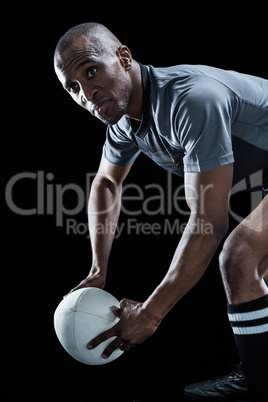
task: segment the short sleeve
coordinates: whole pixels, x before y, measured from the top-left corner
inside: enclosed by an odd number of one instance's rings
[[[179,109],[179,125],[178,130],[180,138],[180,142],[185,154],[183,160],[185,172],[200,172],[205,171],[226,165],[234,162],[231,137],[232,111],[233,93],[229,89],[219,82],[208,77],[203,77],[192,88],[186,96]]]
[[[125,166],[133,162],[141,152],[139,148],[130,136],[130,128],[121,121],[115,125],[109,126],[107,127],[106,136],[106,140],[103,147],[103,153],[105,158],[112,164],[121,166]]]

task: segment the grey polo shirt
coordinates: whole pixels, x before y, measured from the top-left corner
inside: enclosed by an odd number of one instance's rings
[[[138,130],[134,132],[131,119],[124,116],[114,125],[107,127],[106,141],[103,148],[104,157],[112,164],[123,166],[132,163],[137,157],[142,152],[163,168],[181,176],[186,172],[201,172],[233,163],[235,158],[232,145],[232,135],[260,149],[268,151],[268,80],[257,77],[207,66],[195,65],[181,65],[164,68],[140,65],[143,85],[143,116]]]

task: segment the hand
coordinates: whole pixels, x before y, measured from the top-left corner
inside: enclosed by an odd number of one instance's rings
[[[91,349],[97,346],[104,341],[111,337],[116,336],[116,338],[107,346],[102,355],[103,358],[108,358],[115,349],[119,348],[124,351],[127,351],[131,348],[143,342],[155,332],[160,323],[155,321],[145,310],[142,303],[140,303],[127,299],[123,299],[120,303],[120,310],[116,306],[112,306],[112,310],[115,316],[117,316],[121,320],[111,328],[94,338],[87,344],[87,348]]]
[[[76,290],[83,288],[90,287],[96,287],[102,289],[104,288],[106,282],[106,278],[105,275],[101,274],[100,271],[93,268],[92,268],[88,276],[77,285],[77,286],[70,290],[68,294],[64,296],[64,298]]]

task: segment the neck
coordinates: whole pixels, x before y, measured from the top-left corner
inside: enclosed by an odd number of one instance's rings
[[[142,104],[143,90],[142,83],[141,70],[139,65],[134,59],[132,65],[130,72],[132,84],[132,90],[130,98],[127,112],[126,116],[132,119],[141,121],[142,117]]]

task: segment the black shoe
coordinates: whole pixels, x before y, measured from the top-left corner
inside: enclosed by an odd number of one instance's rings
[[[229,401],[248,401],[248,393],[246,381],[245,376],[242,370],[238,367],[229,374],[206,381],[201,382],[188,385],[184,387],[183,391],[185,395],[193,400],[205,400],[212,401],[210,400]]]

